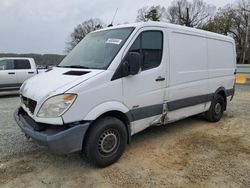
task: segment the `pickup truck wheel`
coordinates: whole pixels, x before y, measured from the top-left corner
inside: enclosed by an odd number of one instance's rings
[[[125,149],[127,142],[127,132],[124,123],[118,119],[113,117],[105,117],[98,120],[92,125],[91,126],[85,141],[84,147],[84,151],[89,162],[98,167],[105,167],[112,164],[118,160],[121,156]]]
[[[209,112],[208,110],[205,114],[205,117],[208,121],[213,122],[217,122],[222,118],[226,103],[225,105],[225,103],[224,98],[220,95],[216,95],[210,107]]]

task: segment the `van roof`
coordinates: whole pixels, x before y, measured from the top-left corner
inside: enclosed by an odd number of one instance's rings
[[[100,30],[116,29],[117,28],[134,27],[138,28],[147,27],[163,27],[179,31],[190,32],[200,35],[203,35],[207,37],[211,37],[216,38],[223,39],[225,40],[234,42],[234,40],[232,37],[207,31],[206,31],[199,29],[189,27],[173,24],[168,23],[164,22],[149,21],[147,22],[139,22],[135,23],[125,24],[109,27]]]

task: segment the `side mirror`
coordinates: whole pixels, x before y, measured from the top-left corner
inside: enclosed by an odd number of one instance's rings
[[[136,52],[129,52],[123,63],[123,76],[134,75],[138,74],[138,73],[140,69],[140,54]]]

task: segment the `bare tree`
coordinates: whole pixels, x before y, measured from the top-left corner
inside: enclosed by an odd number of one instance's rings
[[[143,7],[142,8],[138,10],[138,12],[136,20],[138,22],[142,22],[151,21],[149,20],[154,21],[163,21],[166,16],[165,17],[166,13],[166,9],[163,7],[159,5],[158,6],[154,6],[148,7],[149,6]]]
[[[67,41],[66,52],[70,52],[87,34],[93,31],[103,28],[105,25],[100,19],[96,18],[94,19],[90,19],[79,24],[75,27],[73,32],[72,32],[70,36],[70,40],[68,43]]]
[[[145,17],[146,13],[147,15],[148,7],[143,7],[141,8],[137,11],[137,15],[136,20],[138,22],[146,22],[147,20]]]
[[[172,3],[172,7],[171,5],[167,10],[167,18],[168,22],[175,24],[180,24],[178,12],[179,11],[178,6],[174,6]]]
[[[189,26],[190,27],[196,27],[202,24],[210,19],[213,15],[216,8],[214,6],[206,4],[203,0],[192,0],[194,1],[190,2],[187,0],[175,0],[171,3],[173,4],[168,8],[167,13],[167,20],[171,23]]]

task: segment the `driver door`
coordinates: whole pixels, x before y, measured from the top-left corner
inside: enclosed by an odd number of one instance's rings
[[[137,124],[135,130],[132,130],[133,133],[138,132],[148,126],[153,122],[157,120],[162,115],[163,111],[164,89],[166,78],[165,71],[166,67],[166,63],[163,62],[163,57],[164,47],[163,43],[164,39],[164,29],[145,29],[137,33],[136,38],[132,44],[127,52],[135,52],[140,53],[141,61],[141,71],[136,75],[132,75],[122,78],[123,82],[123,92],[124,102],[129,108],[134,122],[141,121],[142,123]]]

